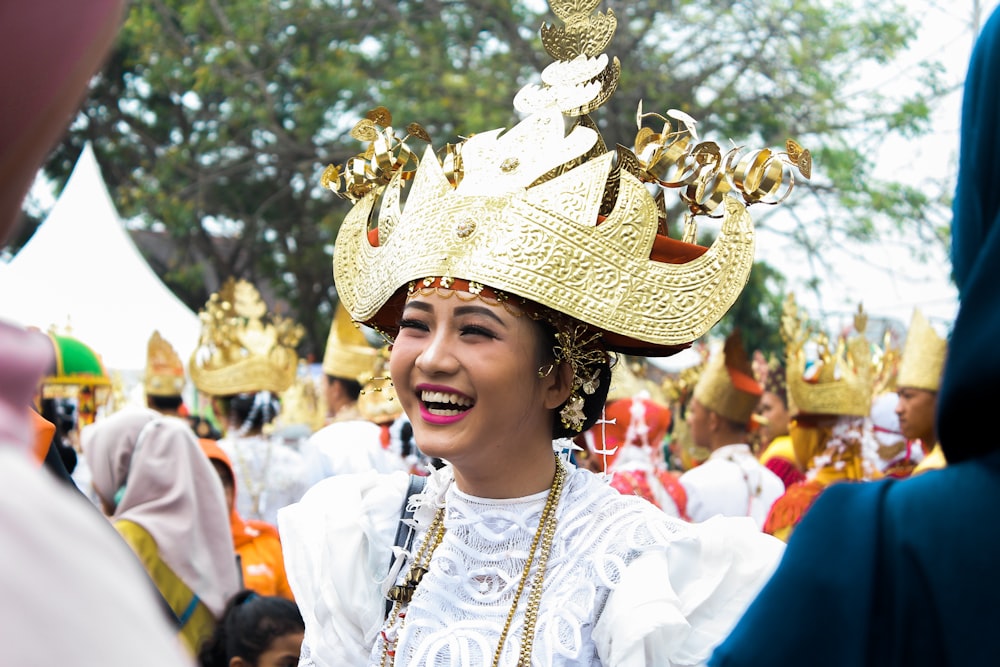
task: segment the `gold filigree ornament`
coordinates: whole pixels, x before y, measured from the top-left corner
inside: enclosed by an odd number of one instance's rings
[[[191,380],[199,391],[213,396],[225,396],[244,392],[267,391],[280,394],[290,387],[296,378],[298,358],[295,348],[305,332],[302,326],[287,318],[273,314],[268,315],[267,307],[256,288],[246,280],[229,278],[217,293],[212,294],[199,314],[202,325],[199,343],[188,364]]]
[[[341,226],[335,249],[334,276],[339,296],[354,319],[393,336],[407,283],[429,277],[460,278],[528,299],[586,323],[600,332],[607,349],[640,356],[664,356],[678,352],[708,331],[730,308],[746,284],[754,258],[754,231],[747,205],[784,201],[794,184],[792,172],[802,164],[803,149],[792,155],[765,149],[743,155],[739,147],[726,151],[698,137],[693,119],[681,112],[636,115],[640,125],[633,150],[620,145],[610,152],[590,115],[617,89],[621,63],[605,54],[618,22],[612,11],[594,12],[600,0],[551,1],[548,5],[564,25],[541,26],[542,44],[555,61],[540,72],[540,81],[521,88],[513,102],[523,119],[511,128],[477,133],[444,148],[439,158],[430,145],[419,160],[408,144],[411,138],[430,139],[411,127],[403,138],[395,137],[388,112],[381,108],[359,123],[354,136],[370,142],[369,148],[340,167],[329,167],[322,181],[335,193],[356,202]],[[685,242],[665,235],[663,191],[675,189],[688,209]],[[717,240],[708,249],[694,244],[693,218],[698,214],[723,217]],[[641,127],[652,118],[658,129]]]
[[[839,337],[834,348],[826,334],[814,332],[804,324],[793,295],[789,292],[783,305],[781,332],[787,354],[786,377],[788,388],[789,410],[792,415],[834,415],[866,417],[870,414],[874,388],[875,364],[873,356],[880,356],[881,352],[874,350],[864,335],[868,318],[860,304],[854,318],[855,337]],[[815,359],[807,359],[809,348],[816,348]]]

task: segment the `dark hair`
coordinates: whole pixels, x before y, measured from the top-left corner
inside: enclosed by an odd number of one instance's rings
[[[354,380],[327,374],[326,377],[328,384],[340,384],[343,390],[350,400],[355,401],[359,399],[362,388],[361,382]]]
[[[296,604],[290,600],[277,596],[263,596],[245,588],[232,596],[212,634],[201,645],[197,655],[199,667],[228,667],[231,658],[239,657],[253,665],[257,664],[261,654],[266,651],[275,639],[291,632],[304,632],[304,622]]]
[[[280,399],[275,395],[268,392],[247,392],[223,397],[222,402],[231,422],[237,423],[248,431],[261,428],[275,419],[280,409]]]
[[[147,395],[150,407],[157,410],[178,410],[183,403],[183,397],[179,395],[163,396]]]

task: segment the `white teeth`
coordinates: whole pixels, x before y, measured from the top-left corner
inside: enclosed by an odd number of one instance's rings
[[[448,393],[437,391],[423,391],[421,394],[421,400],[426,403],[448,404],[452,404],[462,408],[467,408],[472,406],[473,402],[468,398],[458,394]],[[458,414],[459,410],[441,410],[438,413]]]

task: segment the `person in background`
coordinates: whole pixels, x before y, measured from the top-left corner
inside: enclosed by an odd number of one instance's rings
[[[723,349],[712,356],[696,384],[688,410],[688,423],[694,444],[712,452],[704,463],[683,473],[679,480],[687,494],[687,513],[692,521],[701,522],[717,515],[751,517],[760,529],[773,503],[785,490],[784,482],[778,476],[759,462],[748,444],[751,421],[763,390],[754,378],[738,329],[726,338]]]
[[[378,354],[378,348],[370,344],[360,329],[352,320],[340,302],[336,306],[324,354],[322,366],[325,386],[324,393],[327,411],[326,419],[327,424],[342,421],[357,421],[362,419],[357,407],[358,400],[362,389],[362,384],[359,379],[366,374],[370,375]]]
[[[900,361],[897,382],[898,403],[895,411],[904,436],[922,450],[922,459],[915,467],[912,474],[918,474],[930,469],[945,467],[946,461],[938,441],[935,420],[938,393],[945,364],[948,342],[934,330],[918,308],[913,314]]]
[[[294,599],[286,577],[279,535],[276,526],[262,521],[244,520],[237,511],[235,500],[236,488],[235,475],[229,458],[213,439],[199,439],[199,444],[219,476],[223,486],[229,517],[234,549],[239,558],[242,572],[242,586],[263,595],[277,595],[290,600]]]
[[[177,633],[193,656],[221,616],[226,601],[238,588],[238,575],[222,486],[186,421],[162,415],[146,408],[129,408],[99,420],[84,430],[84,452],[91,470],[94,489],[113,526],[135,552],[175,617]]]
[[[338,303],[325,351],[323,364],[331,417],[328,424],[311,435],[302,447],[310,486],[330,476],[371,471],[386,473],[411,467],[402,457],[389,450],[390,435],[389,424],[402,412],[388,378],[384,355],[376,348],[370,345],[342,305]]]
[[[782,333],[786,341],[788,390],[792,415],[790,430],[797,461],[805,470],[805,480],[791,485],[773,505],[764,525],[764,531],[786,541],[818,496],[835,483],[846,481],[866,481],[881,477],[878,445],[873,435],[870,418],[875,369],[872,347],[864,334],[867,324],[867,316],[860,305],[854,317],[855,336],[841,338],[834,347],[825,333],[812,334],[805,326],[793,294],[789,292],[783,306]],[[814,348],[817,358],[807,357]]]
[[[871,413],[872,431],[878,446],[879,471],[886,477],[904,478],[910,476],[917,465],[924,458],[924,453],[918,442],[906,438],[901,431],[898,417],[896,411],[899,398],[895,391],[886,391],[876,396],[873,400]]]
[[[679,473],[667,469],[663,444],[672,416],[669,407],[650,399],[647,393],[641,392],[633,397],[616,399],[608,402],[603,420],[606,424],[599,423],[592,428],[598,441],[597,449],[609,452],[606,456],[594,454],[593,459],[607,462],[605,470],[611,487],[624,494],[642,497],[672,516],[687,520],[687,498],[685,490],[679,481]],[[600,435],[605,437],[600,445]]]
[[[790,413],[788,408],[787,385],[784,365],[780,359],[773,357],[766,361],[759,352],[754,355],[754,375],[764,389],[757,407],[760,423],[757,430],[760,447],[758,455],[760,462],[782,479],[786,489],[791,485],[803,479],[804,475],[796,460],[789,432]]]
[[[242,590],[234,595],[228,602],[221,619],[213,633],[200,647],[198,658],[198,667],[296,667],[299,663],[299,656],[304,634],[304,625],[300,612],[293,602],[281,597],[263,595],[251,590]]]
[[[278,509],[300,499],[310,482],[302,455],[277,436],[266,432],[280,411],[280,394],[289,388],[298,376],[298,356],[295,349],[303,333],[302,327],[286,318],[270,313],[256,288],[247,281],[228,278],[218,292],[212,294],[200,314],[202,325],[200,340],[189,363],[189,375],[198,391],[212,398],[213,411],[220,418],[225,433],[218,443],[233,464],[237,486],[236,501],[240,516],[276,525]]]
[[[147,407],[167,416],[186,417],[184,407],[183,394],[186,383],[186,378],[183,363],[170,343],[163,338],[158,331],[153,331],[147,345],[147,358],[143,381],[143,386]]]
[[[1000,535],[993,529],[1000,506],[1000,440],[983,431],[983,417],[996,409],[996,385],[1000,370],[996,344],[1000,331],[1000,193],[996,186],[1000,170],[1000,96],[995,82],[1000,78],[1000,9],[995,9],[987,20],[973,50],[964,89],[957,189],[953,205],[951,257],[960,303],[947,351],[948,360],[938,392],[937,431],[948,466],[907,477],[863,484],[837,484],[822,495],[791,538],[779,568],[726,641],[712,655],[710,667],[774,666],[937,667],[944,665],[987,665],[996,663],[997,600],[1000,595],[1000,582],[994,574],[1000,558]]]

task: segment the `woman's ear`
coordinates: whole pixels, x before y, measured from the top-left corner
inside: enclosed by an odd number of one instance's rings
[[[573,370],[570,364],[564,362],[555,364],[551,371],[542,378],[545,408],[555,409],[564,403],[569,398],[573,381]]]
[[[229,662],[229,667],[252,667],[252,665],[241,657],[237,656],[231,658]]]

